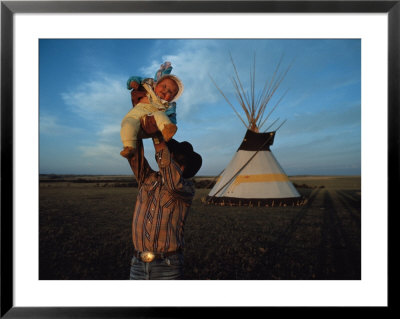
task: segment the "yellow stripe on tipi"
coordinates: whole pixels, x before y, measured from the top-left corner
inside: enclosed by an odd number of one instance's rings
[[[235,186],[242,183],[251,183],[270,182],[288,182],[289,180],[286,174],[257,174],[255,175],[240,175],[235,179],[233,183]]]

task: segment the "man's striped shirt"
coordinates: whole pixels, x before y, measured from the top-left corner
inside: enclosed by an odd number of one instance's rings
[[[153,171],[144,156],[142,140],[137,140],[137,154],[130,159],[130,164],[133,172],[138,182],[138,194],[133,215],[132,226],[132,236],[134,248],[139,251],[168,252],[175,251],[184,247],[184,227],[186,218],[195,193],[193,181],[182,178],[182,172],[177,164],[173,159],[167,147],[156,153],[156,160],[160,171]]]

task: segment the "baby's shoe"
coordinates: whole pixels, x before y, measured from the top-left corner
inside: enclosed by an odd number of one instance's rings
[[[135,152],[135,148],[134,148],[130,146],[125,146],[123,150],[120,153],[121,156],[127,158],[129,158],[133,156]]]
[[[165,125],[161,132],[165,141],[168,141],[173,137],[177,130],[177,126],[176,125],[172,123],[167,123],[169,124],[165,124]]]

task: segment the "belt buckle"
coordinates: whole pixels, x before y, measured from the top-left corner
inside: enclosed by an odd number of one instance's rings
[[[148,263],[153,261],[155,257],[155,254],[153,252],[147,251],[145,251],[141,253],[140,256],[143,262],[144,262]]]

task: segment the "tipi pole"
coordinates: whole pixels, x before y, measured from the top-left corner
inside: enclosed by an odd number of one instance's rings
[[[286,76],[292,65],[282,72],[279,72],[280,66],[284,57],[282,56],[273,73],[273,77],[270,81],[266,81],[263,89],[256,101],[255,94],[256,79],[255,75],[256,71],[255,64],[255,54],[254,57],[253,69],[250,69],[250,82],[251,88],[250,95],[245,91],[239,76],[239,74],[232,56],[230,53],[230,57],[234,72],[234,75],[231,79],[236,93],[236,97],[248,120],[248,125],[246,125],[243,119],[229,100],[218,86],[211,76],[210,77],[215,86],[248,130],[258,133],[261,127],[280,103],[284,96],[281,97],[264,120],[263,118],[266,107]],[[239,173],[243,170],[258,153],[269,141],[272,135],[270,135],[262,145],[232,177],[209,198],[208,202],[212,201],[218,193],[234,180]],[[284,122],[273,132],[275,132],[280,128]]]

